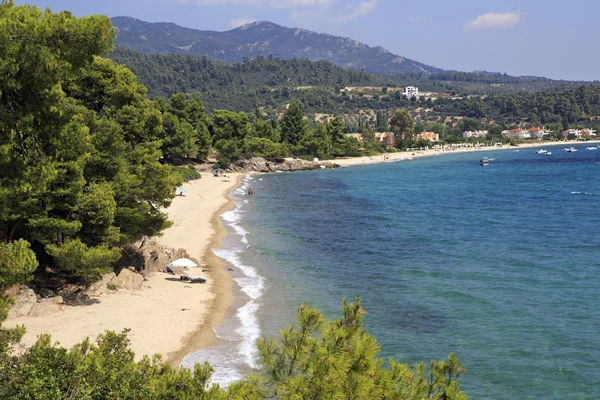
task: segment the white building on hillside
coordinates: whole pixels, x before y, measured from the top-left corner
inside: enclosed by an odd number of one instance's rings
[[[405,88],[405,92],[404,93],[407,97],[418,96],[418,89],[417,87],[409,86]]]
[[[464,131],[463,133],[463,137],[464,139],[473,138],[484,138],[487,136],[488,132],[487,130],[478,130],[474,131]]]

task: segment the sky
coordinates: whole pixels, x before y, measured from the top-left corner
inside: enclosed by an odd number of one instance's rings
[[[69,10],[78,16],[93,14],[105,14],[111,17],[128,16],[151,22],[173,22],[179,25],[196,29],[225,31],[252,21],[264,20],[290,27],[299,27],[354,39],[372,46],[381,46],[395,54],[444,69],[464,71],[484,70],[519,75],[531,75],[570,80],[600,80],[600,53],[597,49],[597,17],[600,13],[600,1],[594,0],[398,0],[32,0],[26,1],[16,0],[16,4],[34,4],[41,8],[49,7],[52,11]]]

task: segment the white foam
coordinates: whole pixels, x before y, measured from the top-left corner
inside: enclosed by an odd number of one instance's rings
[[[241,335],[243,335],[244,338],[238,348],[238,352],[243,356],[246,363],[255,369],[258,368],[256,353],[257,354],[256,342],[259,337],[261,332],[258,320],[257,313],[260,306],[253,299],[237,311],[237,315],[243,325],[236,331]]]
[[[193,371],[195,364],[209,361],[214,370],[210,381],[213,383],[217,383],[226,388],[231,383],[242,379],[243,375],[241,371],[239,363],[234,359],[232,359],[229,348],[225,346],[219,346],[201,350],[188,354],[184,359],[181,365],[182,367],[190,369]]]
[[[228,222],[228,225],[232,227],[236,233],[241,236],[241,240],[243,244],[248,244],[248,240],[247,238],[248,232],[236,222],[241,221],[243,212],[240,205],[233,210],[228,211],[222,214],[221,217],[224,221]]]

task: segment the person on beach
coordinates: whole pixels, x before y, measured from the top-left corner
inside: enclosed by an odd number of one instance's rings
[[[253,195],[254,193],[253,189],[250,187],[248,189],[248,195]]]

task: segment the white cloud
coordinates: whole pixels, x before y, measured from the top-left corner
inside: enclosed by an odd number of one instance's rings
[[[230,26],[233,28],[241,27],[242,26],[256,21],[255,19],[246,17],[237,17],[239,18],[234,18],[229,21]]]
[[[334,18],[334,22],[342,23],[352,21],[369,14],[376,8],[378,4],[378,0],[368,0],[370,1],[365,1],[361,3],[355,8],[347,13],[341,14]]]
[[[485,30],[500,29],[512,27],[520,23],[524,14],[519,11],[512,11],[514,12],[494,13],[492,12],[480,15],[467,23],[464,27],[465,30]]]
[[[336,0],[175,0],[177,3],[189,5],[189,4],[202,5],[246,5],[265,6],[275,8],[296,8],[316,6],[329,6]]]

